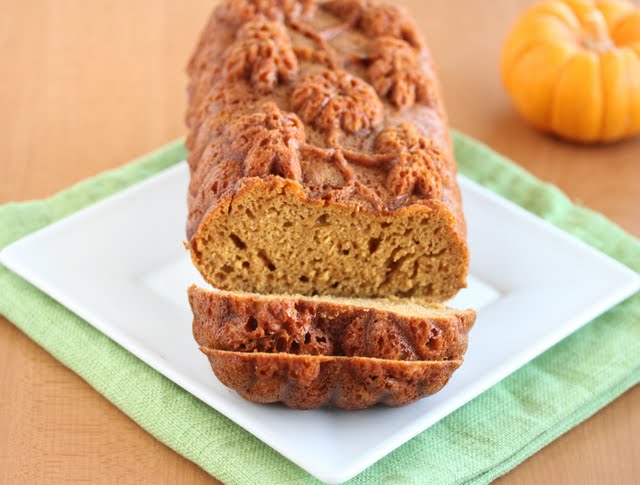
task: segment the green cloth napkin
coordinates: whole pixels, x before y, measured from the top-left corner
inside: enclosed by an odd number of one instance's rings
[[[583,421],[640,380],[640,292],[636,294],[553,347],[515,373],[387,456],[349,482],[355,484],[384,483],[486,483],[501,475],[574,426]],[[247,432],[163,376],[26,281],[0,265],[0,312],[51,354],[75,372],[151,434],[227,484],[310,484],[318,481]],[[454,138],[460,172],[624,263],[636,271],[640,271],[640,242],[600,215],[572,204],[559,190],[540,181],[481,144],[458,133]],[[0,248],[40,228],[135,183],[185,158],[185,151],[180,140],[119,169],[99,175],[45,200],[6,204],[0,208]]]

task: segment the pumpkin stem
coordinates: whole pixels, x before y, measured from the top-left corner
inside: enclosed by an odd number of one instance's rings
[[[582,41],[584,46],[588,49],[598,52],[603,52],[612,48],[614,44],[609,35],[608,27],[605,18],[600,10],[595,9],[587,14],[584,18],[584,21],[586,33]]]

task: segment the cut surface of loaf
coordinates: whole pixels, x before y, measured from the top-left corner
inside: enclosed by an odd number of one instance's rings
[[[413,296],[444,302],[466,285],[468,261],[465,224],[443,104],[430,55],[408,14],[397,7],[381,5],[369,0],[287,1],[226,0],[214,11],[189,65],[188,149],[191,174],[187,231],[192,258],[205,279],[217,288],[265,293],[292,293],[366,297]]]
[[[331,297],[306,297],[295,295],[265,295],[249,293],[205,290],[192,285],[189,290],[189,300],[194,315],[193,334],[200,347],[230,351],[280,353],[304,355],[353,356],[398,360],[427,361],[461,359],[467,347],[467,336],[475,320],[476,313],[472,310],[460,311],[440,305],[431,305],[408,299],[366,299]]]
[[[408,404],[439,391],[448,381],[453,373],[461,364],[460,360],[417,362],[387,360],[374,358],[295,355],[283,353],[253,353],[231,352],[201,347],[202,352],[206,354],[213,370],[220,381],[228,387],[235,390],[244,398],[257,403],[270,403],[281,402],[290,407],[301,409],[311,409],[327,405],[345,409],[363,409],[379,403],[388,406],[399,406]]]

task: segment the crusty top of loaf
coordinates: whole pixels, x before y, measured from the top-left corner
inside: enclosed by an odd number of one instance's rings
[[[212,15],[189,64],[190,104],[188,115],[191,177],[188,237],[192,236],[205,214],[221,199],[235,193],[242,178],[274,175],[301,182],[308,197],[382,213],[413,204],[443,202],[454,213],[461,236],[465,231],[446,120],[429,53],[412,20],[404,10],[366,0],[333,0],[319,3],[309,0],[224,0]]]

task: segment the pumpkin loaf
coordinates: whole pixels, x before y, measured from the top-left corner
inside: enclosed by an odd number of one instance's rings
[[[252,353],[232,352],[200,347],[209,359],[213,371],[222,383],[235,390],[244,398],[257,403],[268,403],[281,402],[290,407],[301,409],[311,409],[326,405],[347,409],[363,409],[379,403],[388,406],[399,406],[408,404],[439,391],[448,381],[453,373],[461,364],[460,360],[438,361],[403,361],[358,357],[296,355],[284,353]]]
[[[225,0],[214,10],[189,65],[188,147],[191,176],[188,200],[187,238],[193,261],[207,281],[219,289],[263,293],[290,293],[355,297],[417,297],[433,301],[446,301],[465,285],[468,265],[465,224],[444,107],[430,54],[410,17],[401,9],[364,0],[335,0],[324,2],[305,0]]]
[[[353,299],[337,297],[307,297],[295,295],[269,295],[203,290],[193,285],[189,290],[189,300],[194,315],[193,332],[196,341],[202,347],[228,351],[273,353],[278,352],[293,354],[371,357],[383,359],[421,361],[461,359],[467,347],[467,336],[475,320],[476,313],[472,310],[460,311],[438,305],[429,305],[407,299]]]
[[[213,370],[221,382],[251,401],[263,403],[280,402],[292,407],[305,409],[328,405],[349,409],[357,409],[380,403],[392,406],[407,404],[441,389],[461,363],[467,344],[467,335],[475,320],[475,312],[454,310],[440,305],[431,305],[409,299],[364,299],[333,297],[307,297],[295,295],[267,295],[203,290],[193,285],[189,290],[189,299],[194,316],[193,334],[202,351],[208,356]]]

